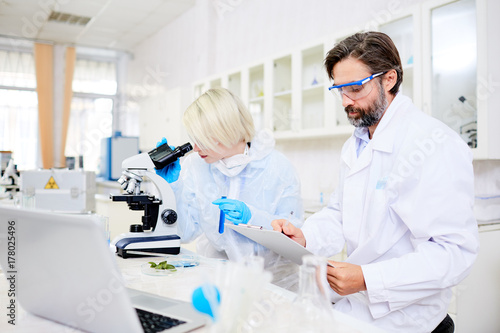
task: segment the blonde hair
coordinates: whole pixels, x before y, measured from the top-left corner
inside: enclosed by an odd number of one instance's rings
[[[229,148],[242,141],[249,142],[253,139],[255,132],[253,120],[251,115],[240,99],[228,90],[224,88],[214,88],[208,90],[193,102],[185,111],[183,117],[183,123],[191,139],[200,149],[205,150],[209,149],[217,152],[217,142]]]

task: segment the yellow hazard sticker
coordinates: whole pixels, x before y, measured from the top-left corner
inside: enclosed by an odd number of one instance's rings
[[[45,189],[59,189],[59,188],[53,177],[54,176],[51,176],[48,182],[45,187]]]

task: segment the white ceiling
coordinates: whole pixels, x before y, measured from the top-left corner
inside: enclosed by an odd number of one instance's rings
[[[196,0],[0,0],[0,35],[70,44],[130,51],[136,45],[159,30],[180,15],[194,6]],[[92,17],[86,26],[49,21],[49,16],[52,11],[60,12],[80,16]]]

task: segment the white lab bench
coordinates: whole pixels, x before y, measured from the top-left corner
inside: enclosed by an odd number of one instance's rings
[[[184,301],[190,302],[192,291],[202,283],[207,276],[215,271],[216,266],[222,264],[219,260],[200,257],[200,264],[195,267],[185,268],[177,274],[166,276],[150,276],[141,272],[141,265],[150,261],[158,261],[161,257],[153,258],[134,258],[124,259],[116,257],[118,266],[122,273],[126,286],[132,288]],[[7,292],[8,288],[4,274],[0,272],[0,332],[39,333],[56,333],[79,332],[79,331],[33,315],[26,312],[18,304],[16,316],[16,327],[7,323],[6,308],[8,300]],[[380,330],[353,317],[335,311],[335,317],[336,325],[335,332],[341,333],[354,332],[381,332]],[[265,297],[271,298],[277,295],[291,303],[296,294],[273,285],[269,284],[264,293]],[[200,333],[209,332],[210,328],[206,326],[192,332]]]
[[[496,221],[488,224],[479,224],[479,233],[480,249],[476,260],[468,277],[457,286],[454,291],[455,296],[451,304],[449,311],[455,322],[456,329],[456,333],[478,332],[489,333],[495,333],[500,332],[500,221]]]

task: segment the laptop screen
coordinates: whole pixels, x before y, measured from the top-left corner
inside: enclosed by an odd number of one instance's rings
[[[142,332],[139,321],[127,293],[121,276],[116,266],[114,255],[105,238],[103,229],[99,224],[101,219],[94,215],[58,214],[43,211],[25,210],[0,206],[0,263],[5,274],[15,278],[17,291],[15,300],[28,312],[67,325],[89,331],[133,331]]]

